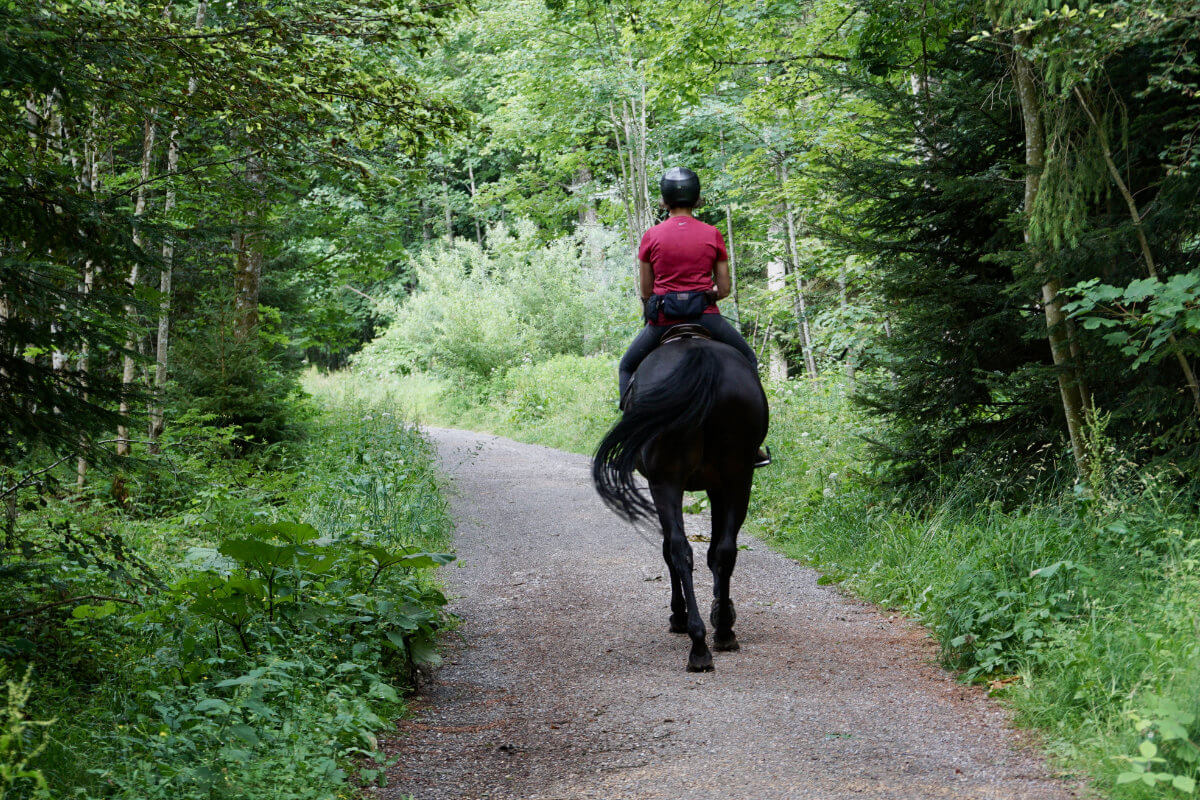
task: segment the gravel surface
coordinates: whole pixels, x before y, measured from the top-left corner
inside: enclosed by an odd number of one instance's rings
[[[398,758],[383,798],[427,800],[576,800],[886,798],[957,798],[1042,800],[1077,797],[1077,788],[1051,777],[1043,760],[1012,731],[1002,710],[977,689],[961,686],[936,665],[936,650],[927,633],[910,622],[816,584],[817,573],[779,555],[745,534],[732,584],[741,652],[715,654],[715,673],[686,673],[688,639],[667,633],[669,583],[656,530],[639,531],[604,508],[590,487],[588,458],[472,432],[429,428],[452,483],[458,567],[446,570],[453,609],[464,621],[445,649],[446,663],[415,698],[415,718],[402,722],[386,749]],[[711,577],[704,565],[705,542],[695,542],[697,593],[711,597]],[[688,517],[689,537],[707,539],[707,520]]]

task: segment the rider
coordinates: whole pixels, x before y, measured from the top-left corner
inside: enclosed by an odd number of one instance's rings
[[[660,180],[662,205],[668,212],[667,219],[646,231],[641,241],[639,252],[641,299],[645,305],[654,296],[661,297],[674,292],[703,293],[708,302],[698,317],[689,319],[668,317],[654,303],[648,306],[652,316],[633,341],[619,365],[619,391],[623,401],[634,373],[640,363],[658,344],[670,326],[684,321],[702,325],[715,340],[732,346],[742,354],[757,372],[758,361],[754,350],[741,335],[720,313],[715,302],[730,295],[731,281],[727,251],[720,230],[695,218],[692,211],[701,205],[699,178],[692,170],[676,167],[667,171]],[[770,462],[769,452],[760,449],[754,466],[764,466]]]

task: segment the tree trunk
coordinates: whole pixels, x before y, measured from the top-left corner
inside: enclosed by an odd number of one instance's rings
[[[780,162],[778,174],[781,191],[781,210],[786,223],[788,260],[793,277],[792,285],[794,314],[800,331],[803,355],[807,372],[810,378],[816,379],[818,375],[811,339],[802,279],[800,275],[794,223],[786,194],[787,168],[785,163]]]
[[[99,114],[93,109],[92,117],[85,140],[82,179],[86,186],[86,190],[94,197],[100,192],[100,156],[98,142]],[[87,436],[81,434],[78,442],[79,454],[76,464],[76,489],[81,492],[86,488],[89,465],[86,455],[88,444]],[[85,340],[80,349],[78,366],[80,387],[83,387],[83,401],[87,400],[87,387],[90,364],[90,346]],[[85,296],[91,293],[95,280],[95,271],[91,259],[85,261],[81,291]]]
[[[844,326],[848,317],[848,297],[845,261],[839,267],[838,281],[839,293],[839,303]],[[857,365],[857,349],[853,344],[847,347],[845,367],[847,383],[852,392],[855,384]]]
[[[610,117],[616,136],[627,222],[630,248],[633,254],[635,268],[637,261],[637,251],[642,234],[653,225],[654,214],[649,198],[646,153],[648,137],[645,104],[645,86],[644,75],[639,85],[639,95],[621,101],[619,116],[610,103]]]
[[[735,245],[731,206],[726,205],[725,211],[727,230],[727,237],[726,244],[731,282],[731,293],[733,300],[734,315],[733,324],[740,329],[740,316],[739,293],[735,256]]]
[[[266,210],[265,191],[265,170],[260,156],[254,155],[248,159],[245,170],[245,180],[250,193],[242,218],[241,229],[237,236],[237,256],[235,278],[235,334],[243,340],[249,340],[258,328],[258,309],[265,241],[264,227]]]
[[[594,179],[588,167],[581,167],[576,171],[570,186],[571,193],[577,197],[578,207],[578,225],[582,227],[597,225],[598,221],[597,210],[590,196],[581,196]]]
[[[1072,449],[1080,478],[1086,480],[1089,473],[1089,460],[1083,437],[1085,423],[1082,398],[1070,353],[1066,322],[1059,293],[1061,286],[1058,276],[1049,274],[1044,281],[1041,292],[1052,358],[1056,369],[1062,403]],[[1046,145],[1041,116],[1041,110],[1033,67],[1023,53],[1030,46],[1029,32],[1016,32],[1014,36],[1014,79],[1021,110],[1025,139],[1026,170],[1023,212],[1026,217],[1024,241],[1031,250],[1036,247],[1030,219],[1036,201],[1044,166]]]
[[[146,185],[150,176],[156,132],[153,120],[149,116],[144,120],[143,140],[140,170],[140,185],[137,190],[134,212],[133,242],[139,250],[146,244],[138,223],[145,212],[147,201]],[[130,395],[134,381],[136,364],[133,353],[138,341],[136,307],[131,303],[126,305],[126,315],[129,328],[125,345],[122,379],[123,394],[120,404],[120,412],[123,417],[131,412]],[[122,423],[118,428],[116,449],[118,455],[127,456],[131,451],[128,426]],[[129,283],[132,291],[136,291],[139,283],[139,264],[135,261],[130,270]]]
[[[160,302],[155,345],[155,366],[149,428],[148,432],[149,452],[156,454],[160,451],[159,439],[165,429],[165,389],[168,376],[169,339],[172,306],[172,293],[174,249],[173,243],[169,238],[163,243],[162,254],[163,262],[159,281]],[[166,168],[168,178],[163,204],[163,216],[168,219],[176,204],[176,192],[174,177],[178,170],[180,150],[179,138],[180,134],[179,121],[177,116],[173,122],[169,137]],[[207,5],[206,0],[199,0],[195,19],[195,29],[199,30],[204,27]],[[197,80],[194,74],[188,79],[188,97],[193,96],[197,86]]]
[[[785,381],[788,376],[787,364],[782,349],[777,341],[770,338],[770,324],[764,342],[767,348],[768,362],[768,374],[773,381]],[[786,287],[786,263],[782,257],[777,256],[767,263],[768,290],[774,294],[783,292]],[[768,224],[768,241],[779,242],[783,235],[783,227],[781,219],[776,215]]]
[[[445,238],[448,244],[453,241],[453,220],[450,202],[448,180],[444,172],[443,174],[442,181],[445,234]]]
[[[477,243],[481,250],[483,247],[483,238],[477,210],[472,215]],[[470,195],[473,203],[476,195],[476,186],[473,171],[473,166],[468,159],[468,171]]]
[[[432,240],[432,227],[429,216],[428,204],[426,198],[421,198],[419,202],[419,213],[421,218],[422,232],[422,240],[426,245]]]

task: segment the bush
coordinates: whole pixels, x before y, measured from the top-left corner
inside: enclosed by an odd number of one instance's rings
[[[397,304],[390,327],[354,358],[355,368],[379,375],[425,371],[469,384],[493,379],[514,366],[540,361],[555,355],[585,355],[623,347],[636,329],[636,303],[632,298],[632,280],[604,265],[618,263],[615,258],[604,259],[600,265],[586,263],[581,243],[569,237],[544,245],[531,225],[521,222],[512,233],[500,226],[489,231],[487,251],[466,240],[457,240],[450,246],[425,250],[416,263],[418,290]],[[627,291],[617,287],[628,283]]]

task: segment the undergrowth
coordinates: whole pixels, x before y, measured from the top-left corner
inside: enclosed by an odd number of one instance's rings
[[[429,446],[406,421],[368,403],[330,403],[310,417],[305,437],[294,444],[260,450],[255,457],[235,457],[229,433],[186,422],[174,425],[166,452],[122,476],[123,502],[102,495],[83,502],[44,488],[18,520],[23,557],[7,559],[0,608],[35,609],[3,621],[0,644],[9,690],[7,729],[0,732],[0,796],[72,798],[294,800],[346,797],[382,776],[385,764],[375,734],[404,709],[402,692],[415,681],[419,666],[437,661],[433,638],[448,623],[433,568],[448,562],[449,524]],[[31,587],[48,587],[42,598],[28,596]]]

